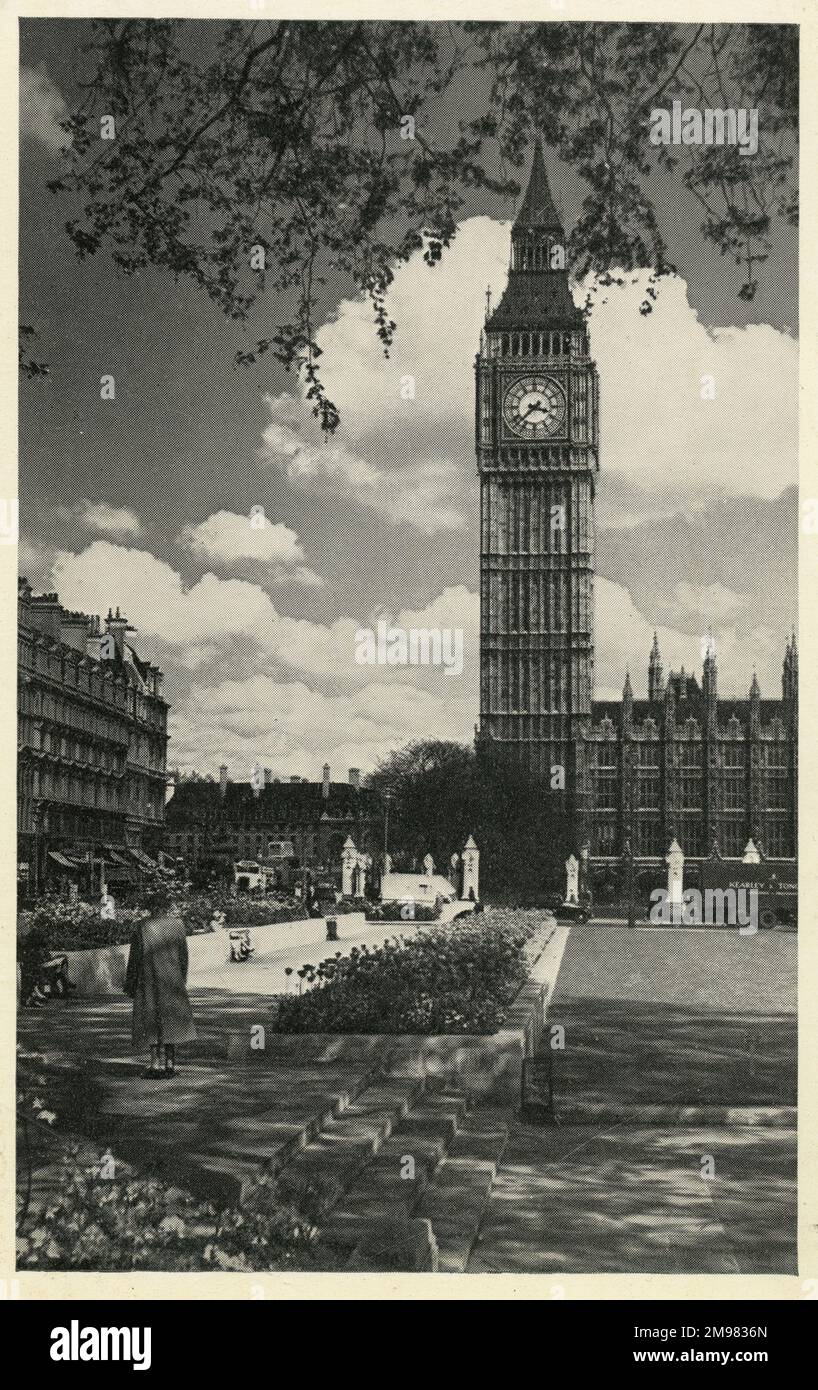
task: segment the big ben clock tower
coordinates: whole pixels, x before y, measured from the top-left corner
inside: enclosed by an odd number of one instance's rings
[[[476,363],[477,412],[476,445],[481,487],[481,666],[480,739],[509,752],[520,766],[543,777],[546,786],[564,787],[577,811],[582,803],[581,731],[590,723],[593,680],[594,489],[598,464],[598,384],[583,316],[573,303],[568,283],[564,232],[551,196],[541,151],[536,145],[528,188],[512,229],[511,261],[506,292],[486,323]]]

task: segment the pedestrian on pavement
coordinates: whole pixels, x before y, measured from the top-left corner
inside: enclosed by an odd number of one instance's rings
[[[144,920],[136,924],[131,942],[124,988],[133,1001],[132,1036],[135,1050],[149,1049],[150,1061],[146,1076],[153,1079],[175,1076],[175,1046],[197,1037],[186,985],[188,966],[188,952],[185,928],[178,908],[173,905],[165,915]]]

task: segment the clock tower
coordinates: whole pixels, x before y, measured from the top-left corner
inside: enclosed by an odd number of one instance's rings
[[[554,789],[566,788],[570,808],[582,812],[584,780],[581,733],[590,725],[593,677],[594,490],[598,464],[598,383],[583,315],[574,305],[568,282],[564,230],[551,196],[541,150],[536,145],[528,187],[512,229],[509,281],[499,304],[487,318],[476,362],[476,447],[481,490],[481,538],[480,739],[500,748]]]

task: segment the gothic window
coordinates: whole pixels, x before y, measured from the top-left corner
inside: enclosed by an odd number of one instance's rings
[[[659,810],[659,783],[658,776],[640,776],[637,781],[636,792],[636,806],[641,809],[650,810]]]
[[[771,857],[782,857],[789,852],[789,836],[787,824],[778,820],[770,820],[765,822],[764,829],[764,843],[767,854]]]
[[[640,742],[635,742],[634,747],[636,754],[636,760],[639,766],[648,769],[654,769],[658,771],[658,760],[659,752],[657,744],[652,742]]]
[[[683,821],[678,839],[686,857],[698,856],[702,853],[701,836],[701,827],[698,821]]]
[[[724,780],[722,803],[725,810],[743,810],[745,803],[745,787],[743,778],[728,777]]]
[[[782,810],[786,809],[788,796],[788,778],[784,776],[767,776],[766,781],[766,802],[769,809]]]
[[[636,853],[645,856],[655,857],[661,854],[662,847],[660,840],[661,825],[657,819],[640,817],[637,823],[636,844]]]
[[[723,855],[728,858],[740,857],[746,842],[743,820],[736,819],[721,821],[718,831],[718,839],[720,848]]]
[[[682,768],[700,768],[702,764],[702,751],[700,742],[686,742],[681,745],[681,764]],[[695,721],[690,720],[687,723],[688,727],[692,722],[695,726]]]
[[[615,810],[617,806],[618,792],[618,779],[617,774],[606,769],[598,771],[594,777],[594,786],[595,804],[600,809]]]
[[[681,802],[683,810],[701,810],[701,776],[687,774],[683,768],[680,780]]]
[[[768,768],[786,770],[788,763],[788,750],[786,744],[782,742],[768,745],[764,751],[764,762]]]

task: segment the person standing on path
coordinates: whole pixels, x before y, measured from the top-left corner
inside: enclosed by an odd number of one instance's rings
[[[132,1036],[135,1050],[149,1049],[150,1061],[146,1076],[155,1079],[175,1076],[175,1046],[197,1037],[186,985],[188,966],[188,952],[185,928],[178,908],[172,907],[165,916],[146,919],[136,925],[131,943],[124,986],[125,991],[133,1000]]]

